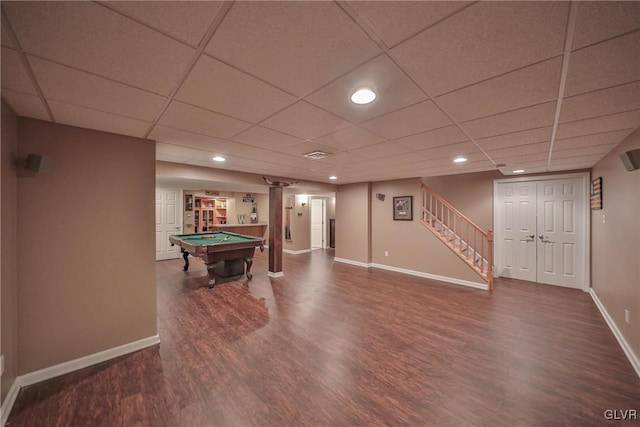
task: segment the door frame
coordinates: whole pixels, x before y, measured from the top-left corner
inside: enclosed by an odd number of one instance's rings
[[[177,203],[178,207],[178,214],[177,223],[179,224],[179,228],[177,234],[182,234],[184,227],[184,220],[183,216],[184,206],[184,194],[185,190],[180,188],[162,187],[155,187],[155,191],[175,191],[178,195]],[[180,252],[178,252],[178,256],[176,259],[180,257]],[[156,261],[160,261],[157,258]],[[156,253],[157,256],[157,250]]]
[[[575,173],[547,175],[537,175],[498,179],[494,180],[493,191],[493,210],[494,214],[493,218],[494,240],[494,277],[500,277],[502,271],[497,267],[502,265],[502,255],[500,244],[502,238],[500,225],[503,219],[499,208],[498,191],[498,185],[504,183],[526,182],[576,178],[580,178],[584,196],[582,206],[584,210],[584,224],[581,225],[585,231],[583,236],[584,256],[581,263],[583,270],[584,283],[581,289],[587,293],[591,286],[590,266],[591,252],[591,240],[590,236],[591,226],[590,191],[590,172]]]
[[[309,244],[311,249],[314,250],[313,243],[313,212],[312,205],[315,200],[321,201],[322,205],[322,236],[321,249],[325,249],[328,247],[327,240],[326,208],[326,198],[320,197],[312,197],[309,199],[310,207],[309,205],[310,218],[309,225],[310,239]]]

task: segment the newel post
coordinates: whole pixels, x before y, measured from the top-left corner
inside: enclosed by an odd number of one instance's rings
[[[488,246],[488,271],[487,269],[488,287],[491,292],[493,289],[493,251],[494,235],[492,230],[488,230],[487,234]]]

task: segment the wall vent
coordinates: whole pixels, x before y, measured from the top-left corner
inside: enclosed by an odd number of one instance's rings
[[[325,158],[329,156],[329,154],[321,151],[313,151],[302,155],[304,156],[304,157],[315,160]]]

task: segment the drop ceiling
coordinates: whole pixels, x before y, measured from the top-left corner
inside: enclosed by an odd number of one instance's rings
[[[21,116],[155,140],[157,160],[329,183],[331,174],[338,176],[337,184],[495,170],[499,164],[506,175],[519,168],[531,173],[590,168],[640,125],[640,2],[365,2],[136,2],[2,2],[2,98]],[[368,106],[351,103],[350,94],[363,86],[375,90],[378,98]],[[330,154],[317,161],[303,157],[314,150]],[[215,154],[226,157],[225,165],[213,164]],[[462,154],[468,162],[454,165],[452,159]]]

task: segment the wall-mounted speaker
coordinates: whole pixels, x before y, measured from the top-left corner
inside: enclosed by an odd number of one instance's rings
[[[30,171],[37,173],[43,173],[47,172],[51,169],[52,163],[52,158],[36,154],[28,154],[25,164],[25,168]]]
[[[620,157],[627,171],[631,171],[635,170],[640,169],[640,149],[634,149],[621,154]]]

